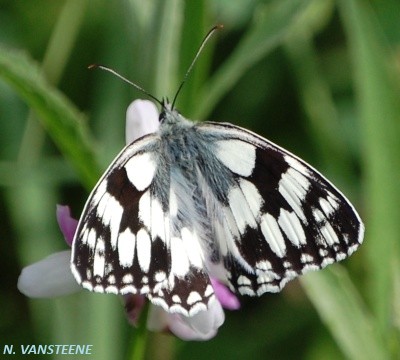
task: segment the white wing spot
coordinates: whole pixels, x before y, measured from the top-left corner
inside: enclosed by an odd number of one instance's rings
[[[329,193],[327,197],[327,199],[333,208],[336,210],[339,208],[339,202],[337,202],[337,200],[335,196],[331,193]]]
[[[111,234],[110,239],[111,245],[113,250],[117,249],[116,248],[117,239],[119,234],[121,220],[123,213],[124,209],[116,199],[112,197],[112,201],[107,208],[107,210],[104,216],[110,216],[110,222],[109,220]]]
[[[243,285],[251,285],[251,280],[245,276],[244,275],[240,275],[237,280],[237,284],[240,286]]]
[[[139,201],[139,207],[138,216],[143,225],[144,225],[148,228],[152,227],[151,226],[151,201],[150,192],[149,190],[142,194],[142,195]]]
[[[202,297],[200,295],[197,291],[191,291],[187,299],[187,303],[188,305],[192,305],[198,302],[202,301]]]
[[[104,247],[104,240],[100,236],[97,240],[94,257],[93,264],[93,270],[94,276],[99,276],[102,278],[104,275],[105,266]]]
[[[172,297],[172,301],[176,303],[181,303],[181,300],[179,296],[177,295],[173,295]]]
[[[216,142],[216,155],[221,162],[230,170],[234,173],[241,176],[247,177],[251,175],[255,166],[256,153],[256,149],[254,145],[245,142],[240,140],[234,140],[230,139],[228,140],[221,140]]]
[[[300,222],[300,221],[295,212],[290,212],[282,208],[280,214],[278,221],[280,226],[288,238],[292,243],[294,245],[299,248],[302,245],[306,245],[306,236],[303,227]]]
[[[325,220],[325,216],[324,215],[319,209],[314,209],[313,211],[313,215],[315,219],[317,222],[321,222]]]
[[[151,183],[153,179],[156,169],[156,162],[154,161],[154,157],[152,153],[146,153],[138,154],[129,159],[124,166],[126,170],[129,179],[131,183],[135,186],[137,190],[142,191],[146,189]]]
[[[93,291],[96,292],[100,293],[104,293],[104,287],[101,285],[97,285],[93,287]]]
[[[286,252],[286,245],[284,239],[277,222],[275,218],[271,215],[267,213],[261,217],[261,230],[265,239],[274,253],[281,258],[285,256]]]
[[[133,278],[132,274],[125,274],[122,279],[122,282],[125,284],[132,284],[133,280]]]
[[[288,203],[292,207],[296,214],[304,223],[308,223],[304,213],[302,209],[302,203],[305,199],[306,195],[311,184],[307,178],[293,168],[289,168],[281,177],[278,190]]]
[[[329,245],[333,245],[336,243],[340,243],[339,239],[336,233],[330,224],[330,223],[327,222],[324,226],[321,227],[321,233],[324,237]]]
[[[118,292],[118,288],[115,286],[110,285],[106,287],[105,290],[106,294],[107,293],[117,294],[116,295],[120,292]]]
[[[244,234],[247,225],[254,228],[258,227],[256,221],[251,211],[244,195],[240,187],[233,187],[230,191],[228,197],[229,205],[231,209],[240,234]]]
[[[157,282],[161,282],[165,280],[166,278],[166,273],[163,271],[160,271],[156,272],[154,276],[154,280]]]
[[[95,249],[97,236],[96,232],[94,228],[91,228],[88,234],[87,240],[87,244],[89,248],[89,249],[93,250]]]
[[[91,282],[87,281],[83,281],[81,284],[83,288],[84,288],[90,291],[93,291],[93,286]]]
[[[255,185],[251,182],[241,178],[239,184],[244,196],[247,203],[255,219],[257,219],[260,215],[261,207],[263,203],[263,200],[260,194]]]
[[[162,208],[161,203],[155,198],[151,197],[151,237],[153,240],[158,236],[161,240],[165,242],[166,240],[166,233],[165,224],[170,222],[165,218]]]
[[[319,201],[320,206],[324,213],[326,217],[328,217],[335,212],[335,209],[333,208],[331,203],[327,200],[323,198],[320,198]]]
[[[336,261],[340,261],[346,258],[347,256],[345,253],[341,252],[340,252],[336,254]]]
[[[320,228],[320,232],[323,237],[328,245],[332,246],[336,244],[340,243],[339,239],[336,233],[329,222],[326,219],[323,213],[318,209],[314,209],[313,211],[313,215],[317,222],[324,223]]]
[[[312,257],[310,254],[304,253],[301,255],[301,261],[304,265],[304,263],[309,263],[314,261],[313,255]]]
[[[259,270],[261,270],[265,271],[270,270],[272,269],[272,265],[269,261],[265,260],[264,261],[260,261],[256,264],[256,268]]]
[[[274,279],[275,278],[271,277],[268,273],[263,273],[263,274],[258,276],[257,280],[257,284],[271,283]]]
[[[322,257],[326,257],[328,255],[328,251],[325,249],[319,249],[319,255]]]
[[[135,294],[137,293],[137,289],[132,285],[125,285],[127,286],[123,286],[120,290],[120,294],[124,295],[127,294]]]
[[[151,258],[151,240],[149,235],[145,229],[141,228],[138,232],[136,238],[137,254],[139,265],[143,272],[147,273],[149,269]]]
[[[188,256],[182,243],[182,239],[175,237],[171,237],[171,247],[170,251],[171,253],[171,274],[175,275],[179,277],[183,277],[187,274],[189,270],[189,265],[190,267]]]
[[[154,239],[158,236],[162,241],[166,242],[169,234],[169,221],[166,217],[162,209],[160,202],[155,198],[150,195],[150,191],[148,189],[141,197],[139,201],[139,219],[147,228],[151,229],[151,239],[155,240]]]
[[[321,263],[321,267],[326,267],[326,266],[331,264],[335,262],[335,260],[334,259],[330,257],[326,257],[326,259],[325,257]]]
[[[133,266],[136,238],[129,228],[126,228],[123,232],[119,234],[118,241],[118,250],[119,262],[122,267],[129,267]]]
[[[308,176],[310,172],[308,168],[299,161],[291,156],[287,155],[285,155],[284,158],[288,165],[295,169],[301,173]]]
[[[211,296],[214,292],[214,290],[212,286],[213,285],[208,285],[204,293],[204,296],[207,297]]]
[[[252,288],[245,286],[247,287],[241,286],[238,290],[240,294],[245,295],[251,296],[255,296],[255,294],[256,294]]]
[[[292,263],[288,261],[285,261],[283,264],[286,269],[291,269],[292,267]]]

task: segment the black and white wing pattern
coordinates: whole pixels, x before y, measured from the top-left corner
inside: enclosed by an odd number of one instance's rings
[[[346,198],[326,179],[317,171],[297,157],[269,141],[245,129],[227,123],[204,123],[198,126],[206,136],[216,138],[215,155],[229,170],[234,181],[225,199],[214,215],[213,227],[218,245],[211,268],[218,268],[220,276],[225,276],[232,289],[242,294],[258,296],[266,292],[279,292],[288,281],[308,271],[320,269],[330,264],[344,259],[353,253],[363,241],[364,226],[357,212]],[[212,188],[206,189],[212,194]]]
[[[209,277],[205,271],[202,251],[199,240],[189,226],[174,227],[174,223],[181,224],[176,206],[175,193],[171,191],[170,165],[161,152],[161,139],[156,133],[144,137],[124,148],[107,170],[89,196],[77,228],[72,247],[71,270],[77,281],[85,288],[91,291],[121,294],[144,294],[154,303],[171,312],[176,312],[189,316],[206,309],[209,301],[215,296]]]
[[[190,316],[206,308],[215,295],[210,280],[210,275],[227,282],[239,294],[260,295],[265,292],[279,292],[288,281],[309,270],[316,270],[347,257],[356,250],[363,240],[363,225],[356,211],[344,196],[319,173],[303,161],[272,143],[246,130],[229,124],[188,122],[174,110],[164,108],[159,132],[143,137],[123,149],[102,177],[90,195],[83,212],[73,242],[71,268],[78,283],[91,291],[121,294],[144,294],[153,302],[168,311]]]

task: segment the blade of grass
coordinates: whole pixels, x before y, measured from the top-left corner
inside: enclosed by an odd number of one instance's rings
[[[159,7],[155,14],[155,20],[157,21],[158,29],[155,59],[155,66],[153,70],[155,73],[155,78],[154,89],[156,97],[173,96],[178,82],[179,50],[181,33],[183,20],[183,9],[184,3],[180,0],[165,0]]]
[[[343,129],[341,129],[337,111],[332,96],[331,91],[319,68],[317,53],[312,40],[313,34],[311,27],[304,23],[295,28],[286,39],[284,48],[291,64],[291,68],[296,78],[297,92],[300,98],[300,102],[305,113],[305,120],[311,133],[311,137],[314,141],[326,172],[335,176],[332,177],[351,178],[348,182],[350,184],[354,177],[349,156],[349,152],[345,137],[342,135]],[[322,17],[320,11],[312,14],[313,18],[309,19],[310,22],[318,21]],[[322,4],[317,2],[316,7]],[[321,8],[316,10],[327,10]]]
[[[181,36],[182,38],[180,49],[180,64],[177,82],[181,82],[201,43],[208,30],[214,25],[209,18],[208,1],[200,0],[195,2],[190,1],[185,3],[184,12],[184,19]],[[211,60],[212,51],[215,46],[215,39],[208,42],[207,46],[204,48],[182,90],[177,100],[177,108],[186,116],[190,118],[197,104],[198,93],[207,75]],[[217,32],[215,38],[219,37]]]
[[[400,144],[399,140],[400,128],[400,95],[398,78],[393,70],[388,66],[390,53],[387,48],[385,39],[375,18],[372,9],[366,1],[351,0],[339,0],[338,4],[346,33],[353,64],[354,79],[363,145],[363,169],[365,180],[367,221],[365,245],[368,263],[368,282],[370,304],[377,319],[378,326],[381,333],[387,340],[391,337],[391,312],[393,277],[392,273],[393,263],[398,254],[397,245],[399,241],[400,225],[398,214],[398,205],[400,201],[400,188],[397,183],[400,178]]]
[[[84,16],[86,5],[86,1],[76,0],[66,2],[59,16],[54,29],[52,32],[41,67],[41,71],[49,83],[53,85],[58,84],[66,65],[68,59],[77,38]],[[38,158],[45,140],[45,135],[42,127],[38,122],[33,112],[30,111],[28,117],[18,156],[18,162],[26,164],[28,166],[33,164]]]
[[[89,190],[94,185],[98,178],[100,173],[100,169],[95,158],[94,143],[90,137],[83,117],[69,100],[64,97],[58,90],[48,85],[35,64],[25,55],[19,52],[4,48],[0,46],[0,77],[12,86],[15,90],[37,114],[39,119],[53,140],[77,171],[84,184]]]
[[[388,358],[387,349],[383,346],[378,333],[374,327],[374,323],[373,319],[352,283],[345,270],[339,264],[322,271],[308,274],[301,279],[303,287],[316,308],[319,314],[344,353],[350,359],[370,360]]]

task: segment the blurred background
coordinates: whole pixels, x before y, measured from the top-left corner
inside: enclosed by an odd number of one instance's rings
[[[400,274],[399,270],[400,210],[400,4],[398,0],[239,0],[150,0],[146,1],[66,0],[7,1],[0,0],[0,223],[0,349],[6,344],[93,344],[93,359],[134,359],[138,332],[127,324],[121,300],[113,295],[94,294],[87,291],[53,299],[29,299],[18,292],[16,285],[21,268],[58,251],[67,249],[55,217],[56,204],[67,204],[78,219],[91,187],[124,144],[125,111],[131,100],[145,97],[125,83],[107,73],[87,70],[88,64],[99,63],[111,67],[142,86],[155,96],[172,98],[203,37],[213,25],[221,23],[225,25],[206,46],[178,100],[178,109],[189,119],[225,121],[248,128],[288,149],[316,167],[338,186],[355,205],[367,225],[365,242],[353,256],[342,263],[292,282],[279,294],[268,294],[256,299],[241,296],[242,309],[226,313],[226,319],[217,336],[208,342],[185,342],[166,335],[148,333],[145,359],[400,359]]]

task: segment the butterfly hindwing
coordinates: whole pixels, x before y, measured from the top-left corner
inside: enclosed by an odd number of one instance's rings
[[[219,260],[225,269],[227,278],[232,288],[240,293],[250,295],[260,295],[265,292],[278,292],[290,280],[305,272],[322,268],[329,264],[344,259],[356,250],[362,241],[364,229],[360,218],[350,203],[334,186],[312,167],[278,146],[249,131],[230,124],[206,123],[199,125],[199,129],[210,136],[220,138],[215,155],[231,172],[235,182],[227,195],[227,205],[219,207],[223,214],[215,217],[216,238],[221,253]]]

